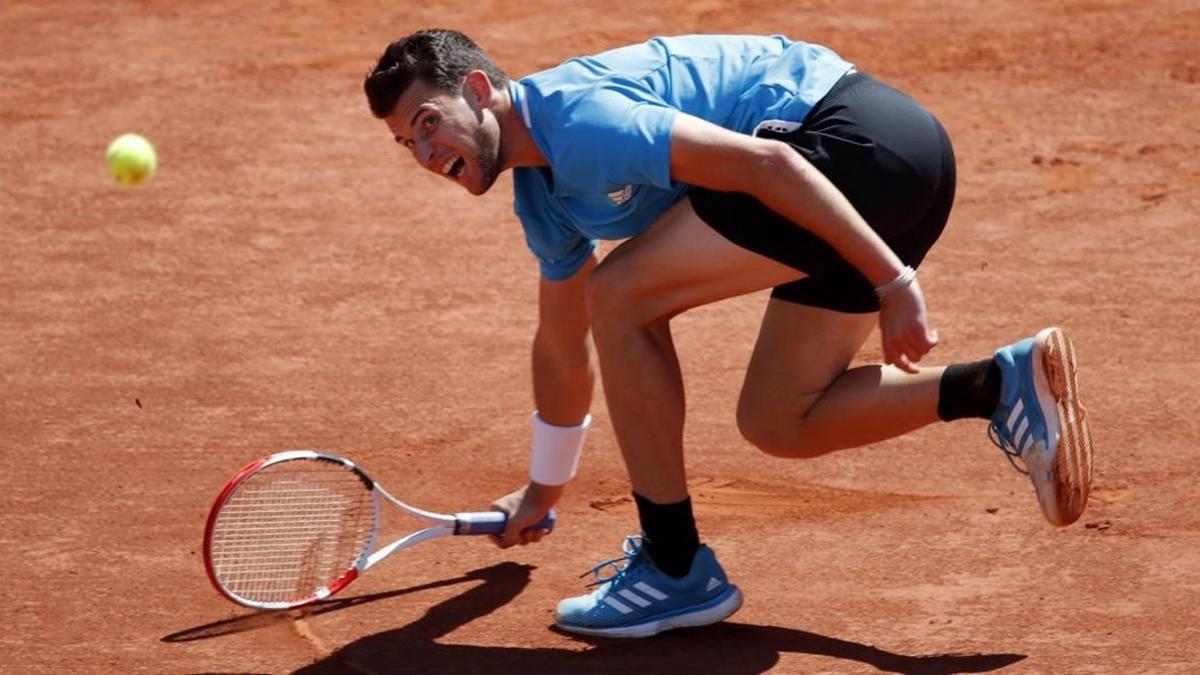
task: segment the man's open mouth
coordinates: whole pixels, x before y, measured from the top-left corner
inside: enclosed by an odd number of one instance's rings
[[[465,167],[465,162],[463,158],[459,156],[455,156],[455,157],[448,159],[442,168],[442,173],[452,178],[458,178]]]

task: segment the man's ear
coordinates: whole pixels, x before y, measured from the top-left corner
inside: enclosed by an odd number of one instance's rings
[[[494,92],[490,80],[485,72],[481,70],[472,70],[465,77],[463,87],[464,98],[474,102],[480,108],[487,108],[492,105]]]

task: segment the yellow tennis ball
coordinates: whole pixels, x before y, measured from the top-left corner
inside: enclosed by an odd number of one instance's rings
[[[138,134],[128,133],[115,138],[109,145],[106,152],[106,160],[110,174],[116,182],[126,186],[135,186],[150,180],[154,175],[157,165],[156,151],[149,141]]]

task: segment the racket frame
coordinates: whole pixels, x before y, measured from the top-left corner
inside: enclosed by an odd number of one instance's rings
[[[252,608],[274,610],[292,609],[328,598],[342,590],[364,572],[394,553],[428,540],[453,535],[500,534],[505,528],[507,515],[498,511],[466,512],[449,515],[417,508],[394,497],[351,460],[336,455],[314,450],[287,450],[253,461],[233,476],[219,493],[209,512],[204,533],[203,556],[207,576],[214,587],[224,596],[235,603]],[[226,587],[218,577],[211,555],[214,531],[222,509],[236,491],[251,477],[270,466],[284,462],[297,460],[324,461],[340,465],[354,473],[371,493],[373,514],[369,538],[352,565],[341,575],[328,584],[303,597],[288,601],[256,601],[241,597]],[[376,550],[384,499],[407,513],[431,524]],[[553,529],[557,515],[552,511],[545,519],[532,527]]]

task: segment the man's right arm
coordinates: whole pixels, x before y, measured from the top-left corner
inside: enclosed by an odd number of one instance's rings
[[[595,381],[589,341],[590,324],[586,303],[586,285],[588,276],[597,263],[594,256],[589,256],[583,267],[570,277],[562,281],[540,280],[538,326],[533,342],[532,365],[534,397],[540,421],[555,427],[576,428],[583,424],[590,408]],[[505,533],[494,540],[502,547],[540,541],[543,533],[525,529],[541,519],[560,499],[566,485],[548,485],[531,480],[527,485],[498,500],[494,505],[509,514],[509,525]]]

